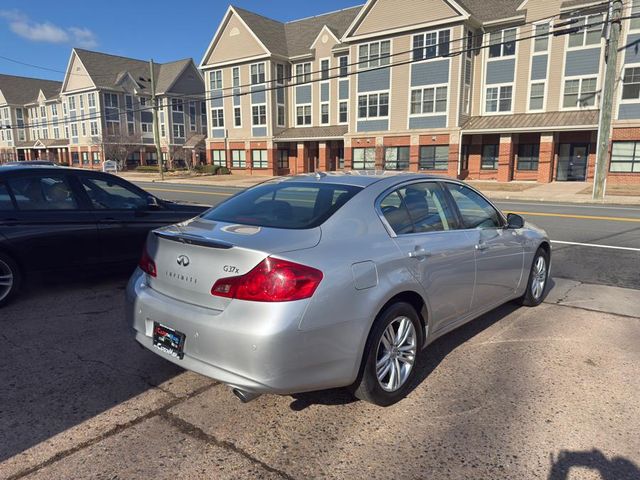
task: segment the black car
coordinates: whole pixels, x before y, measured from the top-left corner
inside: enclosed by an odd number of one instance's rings
[[[180,222],[198,215],[209,207],[198,205],[179,204],[159,199],[133,184],[113,175],[100,172],[52,166],[6,166],[0,166],[0,306],[7,302],[17,291],[24,276],[36,272],[47,272],[56,270],[85,271],[97,266],[132,267],[137,263],[148,232],[161,226]]]

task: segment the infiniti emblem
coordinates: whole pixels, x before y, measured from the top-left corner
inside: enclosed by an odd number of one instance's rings
[[[188,256],[184,255],[179,255],[177,258],[177,264],[181,266],[186,267],[190,264],[190,260]]]

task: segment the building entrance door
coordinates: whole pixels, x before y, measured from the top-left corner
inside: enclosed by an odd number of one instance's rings
[[[577,144],[560,144],[559,151],[556,180],[559,181],[586,181],[587,164],[589,149],[589,144],[581,143]]]

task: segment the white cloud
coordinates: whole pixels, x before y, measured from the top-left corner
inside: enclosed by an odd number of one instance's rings
[[[27,16],[19,10],[0,10],[0,18],[4,18],[9,24],[9,29],[19,36],[32,41],[49,43],[68,44],[84,48],[94,48],[98,44],[96,34],[86,27],[72,27],[64,28],[47,21],[41,23],[33,21]]]

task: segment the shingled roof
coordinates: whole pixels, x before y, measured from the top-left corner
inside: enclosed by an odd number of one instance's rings
[[[0,90],[8,104],[23,105],[37,101],[39,93],[41,89],[48,100],[58,96],[62,86],[62,82],[32,78],[0,74]]]
[[[121,90],[119,83],[126,74],[130,74],[139,87],[141,92],[150,92],[151,88],[149,62],[147,61],[75,48],[75,51],[97,88],[113,90]],[[156,63],[154,69],[157,93],[162,94],[168,90],[192,60],[189,58],[162,64]]]
[[[464,134],[475,131],[490,132],[501,132],[525,130],[577,129],[597,128],[599,114],[599,110],[578,110],[576,111],[552,112],[506,115],[491,115],[471,117],[462,127]]]
[[[285,23],[274,20],[238,7],[232,7],[253,32],[263,43],[271,53],[287,57],[292,57],[309,53],[312,44],[325,25],[339,38],[344,34],[348,27],[358,14],[362,6],[353,7],[334,12]]]

